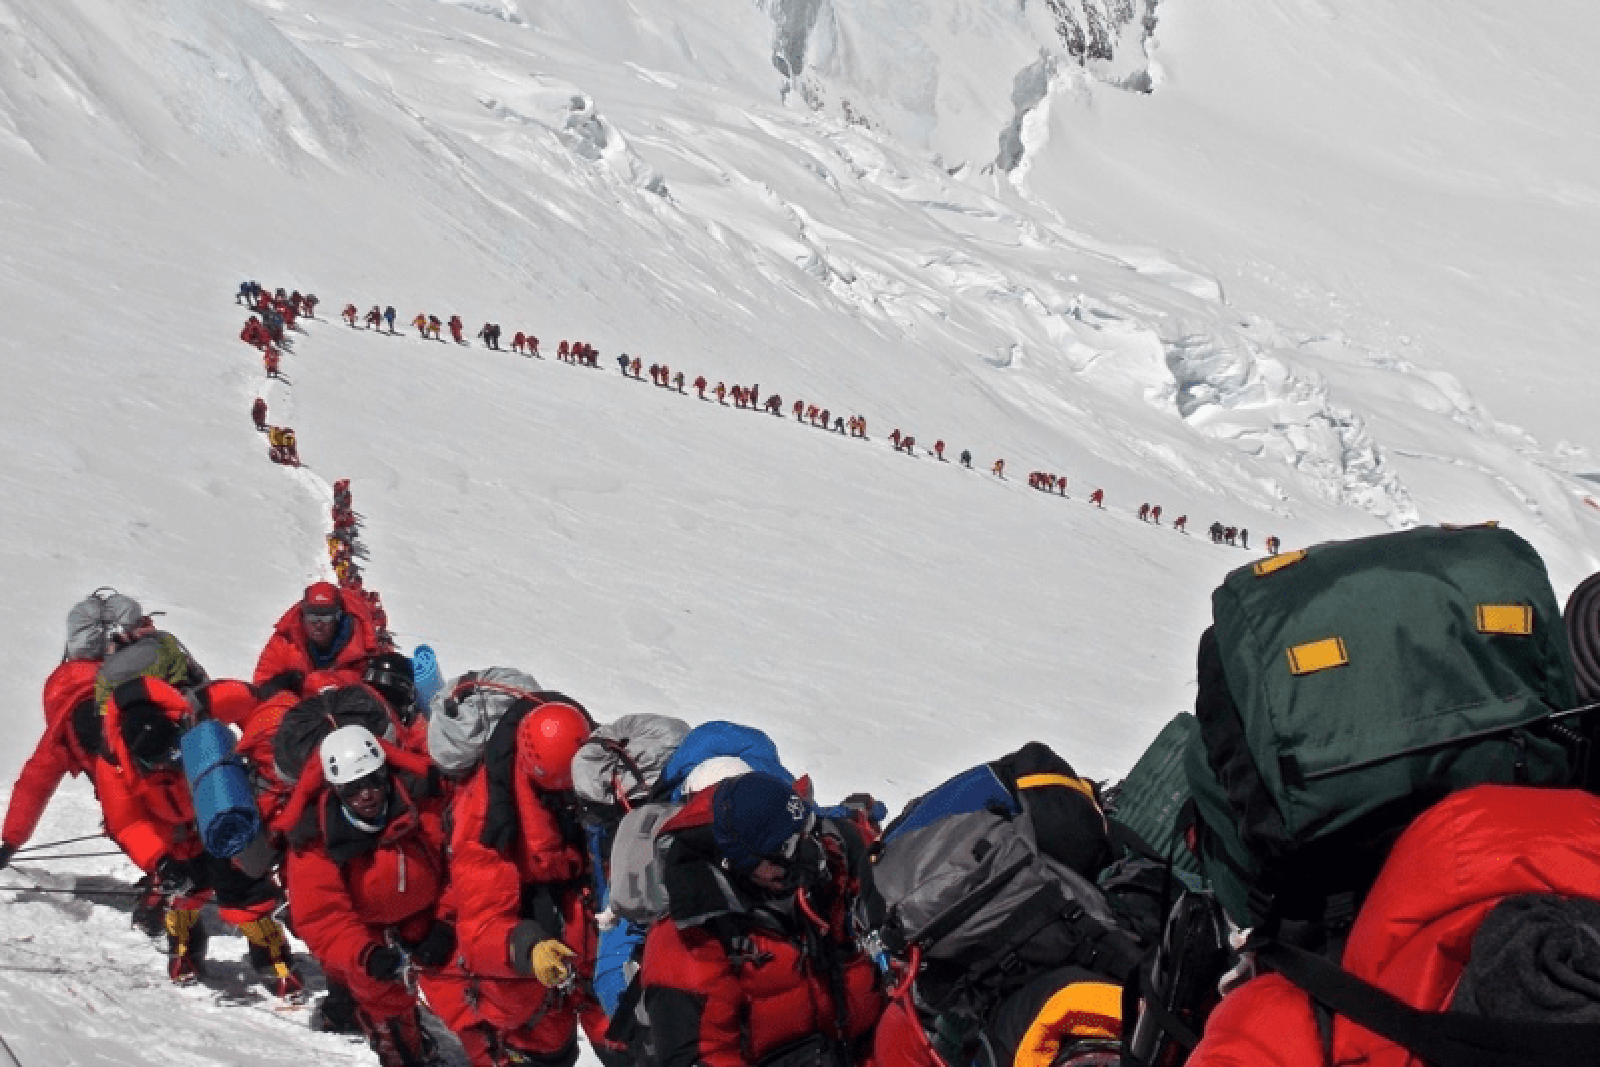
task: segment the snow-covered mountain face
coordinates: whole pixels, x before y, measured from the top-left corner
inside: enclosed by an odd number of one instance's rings
[[[233,339],[240,313],[216,300],[244,275],[319,291],[327,309],[348,299],[522,321],[546,338],[577,337],[700,372],[867,415],[876,438],[896,427],[1030,469],[1068,472],[1074,491],[1104,485],[1119,508],[1153,500],[1201,527],[1218,518],[1295,543],[1429,521],[1497,519],[1528,533],[1566,587],[1594,567],[1589,451],[1569,419],[1590,369],[1556,343],[1586,312],[1573,289],[1588,277],[1582,98],[1553,83],[1544,107],[1515,112],[1479,84],[1488,77],[1525,104],[1535,64],[1582,82],[1570,48],[1595,22],[1569,7],[1566,38],[1540,37],[1474,4],[1393,14],[1382,4],[945,0],[461,3],[397,0],[374,8],[309,2],[7,0],[0,9],[0,125],[6,162],[7,448],[20,507],[0,519],[18,588],[42,605],[111,579],[194,605],[244,659],[294,581],[259,589],[258,572],[311,576],[306,536],[270,534],[274,520],[233,504],[263,473],[235,471],[213,439],[234,428],[216,393],[250,399],[258,373]],[[483,401],[484,382],[427,362],[346,382],[345,417],[378,419],[345,460],[359,485],[364,463],[411,468],[410,447],[451,450],[463,471],[538,496],[547,473],[491,469],[503,445],[429,413]],[[671,467],[627,493],[621,514],[648,512],[651,494],[693,501],[692,475]],[[1502,422],[1508,372],[1536,385],[1549,424]],[[1514,325],[1480,291],[1497,256],[1523,274]],[[798,472],[758,454],[745,480],[708,467],[712,495]],[[1453,121],[1419,140],[1414,118],[1383,113],[1398,98]],[[1540,259],[1506,232],[1547,231],[1558,214],[1567,226]],[[787,542],[769,539],[754,556],[797,555],[807,576],[828,569]],[[307,367],[293,368],[275,419],[303,404]],[[605,413],[563,430],[602,452]],[[200,607],[218,588],[213,555],[242,604]],[[7,675],[31,679],[51,625]],[[1342,293],[1326,272],[1374,279]],[[63,323],[104,323],[67,343]],[[1432,273],[1413,270],[1419,247],[1438,260]],[[1470,213],[1490,196],[1494,226]],[[1350,212],[1384,224],[1382,242]],[[897,588],[923,580],[886,567]],[[536,534],[546,519],[506,516]],[[1470,160],[1454,137],[1473,131]]]
[[[368,567],[403,644],[433,643],[449,671],[510,663],[580,698],[601,719],[641,710],[763,726],[827,797],[864,787],[897,804],[954,771],[1035,738],[1049,741],[1087,774],[1116,776],[1192,693],[1194,648],[1218,579],[1254,556],[1204,538],[1215,519],[1296,545],[1422,522],[1499,520],[1534,542],[1562,595],[1596,567],[1595,316],[1595,11],[1572,0],[1512,12],[1483,2],[1324,0],[476,0],[0,0],[0,484],[0,581],[10,613],[0,652],[0,773],[13,773],[38,735],[37,687],[59,655],[66,609],[106,582],[143,599],[217,676],[247,676],[273,622],[307,582],[324,576],[330,481],[351,478]],[[168,994],[145,947],[108,931],[120,918],[38,897],[0,905],[0,946],[50,929],[55,947],[0,983],[0,999],[32,1020],[19,1056],[172,1060],[165,1028],[194,1006]],[[601,371],[344,328],[334,317],[346,301],[484,322],[597,345]],[[621,379],[617,353],[868,419],[869,443]],[[318,293],[323,306],[284,359],[288,382],[266,383],[230,294],[243,277]],[[223,1010],[182,1043],[183,1063],[338,1062],[267,1014],[233,1048]],[[98,1030],[79,1028],[75,976],[106,966],[154,979]],[[298,435],[306,469],[272,467],[246,412],[257,395]],[[80,788],[51,813],[49,836],[93,830],[93,800]],[[29,867],[34,878],[132,877],[97,859]],[[1066,500],[1025,488],[1033,469],[1068,475]],[[936,440],[974,452],[974,472],[922,454]],[[914,458],[885,447],[895,428],[917,436]],[[1164,506],[1159,528],[1132,517],[1141,501]]]
[[[960,371],[941,401],[965,407],[968,388],[999,389],[1051,438],[1058,465],[1098,460],[1196,490],[1220,485],[1242,505],[1289,518],[1313,501],[1357,509],[1395,526],[1441,517],[1417,496],[1411,462],[1439,451],[1409,423],[1445,421],[1467,432],[1447,453],[1489,451],[1542,516],[1553,508],[1527,456],[1573,440],[1541,465],[1583,472],[1588,438],[1563,381],[1588,274],[1584,152],[1484,99],[1477,83],[1493,73],[1522,88],[1519,52],[1490,67],[1491,52],[1528,36],[1470,5],[1429,12],[1462,28],[1444,48],[1423,16],[1300,4],[1136,4],[1130,0],[950,0],[527,4],[507,1],[463,4],[411,2],[351,13],[334,4],[8,4],[3,122],[19,168],[51,185],[73,157],[91,165],[108,201],[212,177],[267,205],[266,184],[296,205],[283,237],[369,247],[383,227],[406,227],[420,247],[451,243],[486,284],[572,308],[569,291],[589,289],[597,320],[644,315],[681,345],[770,346],[769,315],[791,318],[810,349],[900,353],[908,376],[946,365]],[[701,330],[684,330],[677,308],[699,288],[740,298]],[[1470,111],[1419,144],[1412,123],[1383,111],[1421,97],[1412,120]],[[1425,411],[1394,426],[1366,382],[1371,377]],[[1516,197],[1486,219],[1477,202],[1429,196],[1430,185]],[[1516,284],[1533,290],[1514,316],[1483,287]],[[1473,378],[1518,412],[1512,426],[1482,408]],[[1426,255],[1432,274],[1480,278],[1469,292],[1414,277]],[[320,210],[353,192],[375,225]],[[1146,448],[1143,414],[1164,413],[1160,448]],[[1551,246],[1497,238],[1557,225]],[[1353,212],[1378,225],[1343,235]],[[632,269],[644,293],[614,276]]]

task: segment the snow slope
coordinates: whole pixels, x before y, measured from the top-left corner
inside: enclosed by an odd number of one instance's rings
[[[1118,23],[1111,57],[1079,59],[1060,32],[1062,4],[865,3],[394,1],[357,8],[315,0],[0,0],[0,365],[3,369],[0,577],[13,609],[0,654],[0,772],[14,773],[38,733],[37,686],[59,655],[63,612],[104,582],[142,598],[216,675],[247,675],[275,617],[327,568],[322,543],[332,479],[350,477],[377,588],[405,645],[432,643],[450,672],[506,662],[580,698],[602,718],[643,710],[763,726],[827,797],[866,787],[896,805],[967,764],[1039,737],[1094,776],[1115,777],[1192,694],[1192,654],[1215,582],[1254,555],[1208,543],[1213,519],[1300,544],[1420,522],[1502,520],[1542,550],[1561,594],[1596,567],[1585,363],[1592,163],[1582,61],[1596,18],[1568,3],[1502,26],[1488,7],[1172,0]],[[366,1053],[298,1031],[293,1020],[166,987],[157,960],[114,909],[0,890],[0,1031],[23,1064],[363,1062]],[[600,370],[348,329],[332,319],[347,300],[486,321],[598,346]],[[620,378],[619,352],[869,419],[868,443]],[[265,384],[230,294],[243,277],[318,293],[323,306],[283,361],[292,384]],[[298,434],[306,469],[274,468],[245,416],[256,394]],[[65,876],[132,881],[122,860],[23,863],[0,887]],[[974,451],[976,471],[887,448],[891,428]],[[92,830],[94,806],[81,784],[53,808],[41,841]],[[1142,500],[1190,517],[1189,537],[1132,517]],[[1426,103],[1431,141],[1389,109],[1398,96]],[[1067,500],[1027,489],[1034,468],[1068,474]],[[772,57],[805,52],[804,71],[784,74]]]

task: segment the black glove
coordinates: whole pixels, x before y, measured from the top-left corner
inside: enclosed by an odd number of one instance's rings
[[[179,897],[188,895],[196,890],[196,880],[192,864],[169,856],[162,859],[157,865],[154,873],[158,889],[167,896]]]
[[[0,844],[0,871],[8,866],[11,859],[16,851],[16,847],[8,844]]]
[[[369,976],[378,981],[404,985],[405,981],[406,958],[400,951],[387,945],[376,945],[367,952],[363,965],[364,969]]]
[[[305,676],[304,672],[292,668],[275,675],[253,688],[258,699],[263,701],[283,691],[300,692],[304,684]]]
[[[442,966],[449,962],[457,945],[456,930],[454,924],[443,920],[436,920],[424,938],[411,951],[412,959],[417,965],[430,968]]]

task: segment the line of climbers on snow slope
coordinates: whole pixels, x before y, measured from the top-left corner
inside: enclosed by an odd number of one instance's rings
[[[213,679],[131,599],[102,589],[70,611],[65,656],[45,685],[45,733],[19,776],[0,836],[0,866],[19,854],[62,775],[90,774],[111,836],[149,876],[136,921],[165,931],[172,977],[203,977],[205,945],[197,907],[212,895],[274,990],[293,993],[298,966],[271,912],[285,896],[293,929],[329,976],[322,1025],[360,1025],[384,1067],[433,1065],[441,1056],[418,1011],[423,1003],[459,1037],[470,1063],[571,1067],[580,1029],[608,1067],[1108,1067],[1112,1065],[1589,1065],[1600,1031],[1600,767],[1593,758],[1600,698],[1600,574],[1579,585],[1562,614],[1539,555],[1513,532],[1493,526],[1422,528],[1272,556],[1229,573],[1212,598],[1213,624],[1200,635],[1195,712],[1174,718],[1120,783],[1094,783],[1042,742],[967,769],[910,803],[892,823],[867,793],[821,807],[759,729],[631,713],[606,721],[518,668],[488,667],[443,682],[383,646],[363,597],[317,582],[276,623],[249,682]],[[221,722],[236,730],[262,829],[224,860],[190,754]]]
[[[658,362],[644,368],[641,358],[621,353],[615,358],[621,375],[642,381],[646,368],[654,385],[682,395],[692,386],[700,400],[752,410],[783,418],[786,406],[780,393],[769,393],[763,401],[760,384],[747,386],[719,381],[712,385],[703,374],[689,382],[684,372]],[[787,408],[796,421],[861,440],[869,440],[865,416],[836,414],[832,409],[797,399]],[[349,327],[394,334],[398,314],[393,306],[372,305],[363,316],[355,303],[347,303],[340,315]],[[442,331],[447,330],[455,344],[467,345],[464,322],[457,313],[445,320],[424,311],[410,320],[420,339],[443,341]],[[557,359],[579,366],[599,368],[599,352],[589,342],[562,340],[557,345]],[[1249,549],[1247,530],[1215,521],[1209,530],[1212,542]],[[1029,473],[1029,487],[1066,498],[1067,476],[1040,471]],[[539,338],[530,331],[517,331],[511,340],[511,352],[543,360]],[[916,438],[895,428],[887,438],[895,451],[917,456]],[[485,322],[476,335],[486,348],[501,352],[499,323]],[[1161,506],[1144,503],[1137,515],[1142,520],[1160,526]],[[945,463],[946,442],[938,440],[922,454]],[[1004,480],[1006,461],[999,457],[988,468],[993,475]],[[972,470],[973,453],[965,448],[957,455],[960,466]],[[1088,501],[1097,507],[1104,507],[1104,489],[1095,488]],[[1281,547],[1277,536],[1266,538],[1268,552],[1275,555]],[[1188,533],[1186,514],[1172,524],[1178,532]]]
[[[241,340],[265,350],[267,378],[290,384],[281,371],[281,349],[289,346],[284,330],[298,330],[297,318],[313,318],[318,298],[278,288],[272,294],[253,280],[241,284],[235,299],[257,309],[262,314],[247,321],[241,333]],[[360,560],[368,558],[369,552],[360,538],[361,517],[354,509],[348,477],[332,483],[331,528],[324,539],[329,560],[339,586],[365,594],[380,631],[386,632],[387,618],[379,593],[365,590]],[[250,410],[255,429],[268,435],[269,460],[292,467],[301,467],[296,433],[292,428],[269,425],[266,399],[257,395]]]
[[[271,382],[291,383],[282,370],[282,356],[293,347],[287,331],[297,331],[299,318],[314,318],[318,299],[315,295],[303,295],[297,290],[287,293],[281,287],[272,292],[252,279],[240,284],[235,301],[253,309],[241,330],[240,339],[261,352],[266,378]],[[267,400],[258,395],[252,403],[251,416],[256,430],[267,434],[269,459],[276,463],[296,467],[300,466],[297,437],[292,428],[269,424]]]

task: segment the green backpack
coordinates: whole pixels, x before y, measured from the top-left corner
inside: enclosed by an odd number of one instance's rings
[[[1107,813],[1136,834],[1156,852],[1181,871],[1197,875],[1202,874],[1198,860],[1185,844],[1181,820],[1192,794],[1186,771],[1185,756],[1190,747],[1198,742],[1199,725],[1192,714],[1180,712],[1160,731],[1123,780],[1106,792],[1105,801]]]
[[[1540,557],[1520,536],[1494,526],[1424,528],[1324,545],[1267,559],[1232,572],[1213,595],[1214,625],[1201,638],[1196,716],[1200,730],[1186,757],[1203,866],[1226,910],[1242,928],[1285,918],[1329,921],[1353,915],[1394,840],[1414,816],[1450,792],[1480,783],[1572,784],[1588,747],[1567,711],[1577,706],[1573,668],[1560,611]]]

